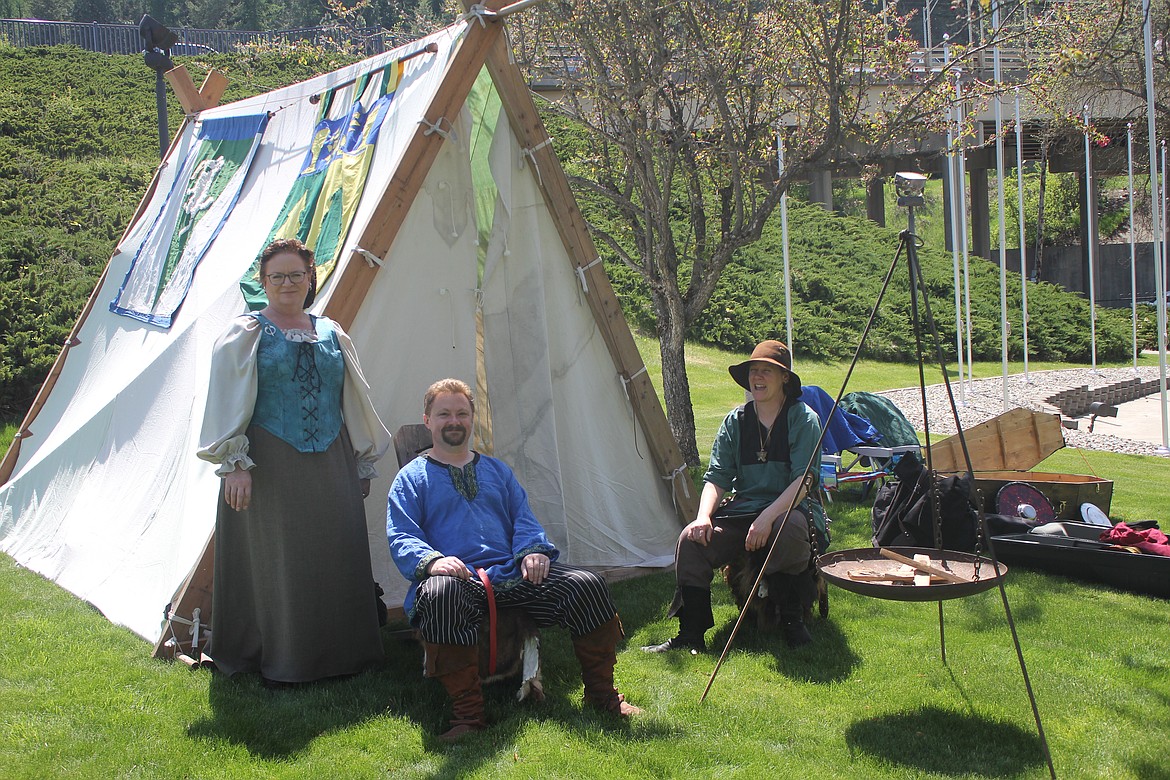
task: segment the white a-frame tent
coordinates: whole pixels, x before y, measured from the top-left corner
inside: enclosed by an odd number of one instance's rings
[[[93,604],[112,620],[155,642],[164,630],[164,608],[178,594],[205,606],[209,579],[205,548],[213,529],[220,479],[195,454],[206,400],[212,344],[231,318],[247,310],[239,282],[268,238],[313,146],[325,102],[341,116],[374,74],[399,61],[392,100],[379,126],[364,185],[338,249],[337,264],[312,309],[340,321],[355,341],[380,416],[390,430],[421,421],[421,396],[428,383],[450,375],[476,387],[483,423],[481,446],[514,466],[537,515],[570,563],[603,568],[664,566],[671,562],[680,519],[693,517],[694,497],[653,387],[520,73],[510,61],[501,20],[489,11],[392,52],[278,91],[190,114],[0,468],[0,549]],[[211,119],[266,116],[243,180],[194,268],[168,328],[111,310],[111,303],[126,299],[135,262],[148,263],[149,248],[176,231],[172,194],[189,185],[176,180]],[[390,564],[384,533],[385,494],[398,467],[392,451],[383,461],[366,507],[373,567],[392,607],[406,585]]]

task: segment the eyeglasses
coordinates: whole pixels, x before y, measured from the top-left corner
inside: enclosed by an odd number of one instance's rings
[[[283,286],[286,280],[295,285],[300,284],[305,280],[307,273],[302,271],[287,273],[281,273],[279,272],[267,274],[266,277],[269,282],[276,286]]]

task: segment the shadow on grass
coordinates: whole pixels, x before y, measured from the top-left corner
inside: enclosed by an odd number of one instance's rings
[[[1163,764],[1159,764],[1152,761],[1138,761],[1133,768],[1133,776],[1143,778],[1146,780],[1170,780],[1170,768]]]
[[[382,664],[355,676],[275,688],[265,687],[257,674],[240,674],[230,677],[212,672],[208,692],[211,717],[193,723],[187,730],[191,738],[215,740],[243,746],[252,755],[269,760],[282,760],[299,755],[316,737],[364,722],[383,714],[411,716],[416,713],[424,722],[426,708],[441,710],[441,703],[423,694],[420,653],[413,648],[414,644],[387,633],[383,635],[385,656]]]
[[[737,650],[773,655],[777,672],[791,679],[817,684],[826,684],[847,679],[862,660],[850,647],[844,634],[835,623],[827,619],[814,618],[808,626],[814,642],[799,648],[789,648],[784,642],[779,627],[742,626],[732,646],[732,654]],[[717,630],[709,645],[711,654],[717,658],[723,651],[734,627],[734,621]]]
[[[855,722],[845,730],[845,740],[850,749],[921,772],[986,777],[1017,777],[1023,769],[1046,765],[1038,735],[1010,723],[973,714],[966,714],[928,705],[911,712],[891,713]]]
[[[383,635],[386,657],[381,665],[353,677],[279,688],[266,688],[256,674],[241,674],[231,678],[213,673],[208,684],[211,716],[193,723],[187,730],[191,739],[219,741],[244,747],[252,756],[264,760],[295,760],[318,737],[380,718],[406,720],[421,732],[422,748],[462,770],[497,759],[501,745],[511,744],[532,721],[549,721],[588,738],[597,734],[628,741],[678,737],[677,729],[644,718],[629,722],[582,705],[579,669],[566,632],[551,628],[542,638],[542,671],[547,699],[539,704],[515,702],[516,681],[504,680],[484,687],[485,707],[490,726],[484,733],[469,735],[454,746],[441,742],[436,736],[447,728],[451,705],[440,683],[422,676],[422,648],[417,642],[389,629]]]
[[[814,638],[813,644],[792,650],[785,645],[779,628],[758,628],[749,619],[740,629],[731,650],[771,655],[775,658],[777,672],[792,679],[815,683],[827,683],[847,679],[861,660],[850,648],[844,634],[833,621],[815,617],[808,627]],[[630,644],[639,644],[632,639],[645,626],[666,620],[665,629],[640,638],[649,643],[660,642],[674,635],[678,623],[664,617],[674,594],[674,572],[663,572],[632,580],[615,583],[612,589]],[[721,654],[732,632],[738,612],[728,589],[717,577],[711,589],[718,627],[708,638],[708,654],[715,660]],[[685,653],[673,652],[655,656],[658,662],[676,671],[690,666],[692,660]],[[722,619],[730,614],[730,621]]]

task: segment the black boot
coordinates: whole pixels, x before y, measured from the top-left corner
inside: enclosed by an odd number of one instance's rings
[[[706,630],[714,626],[714,622],[711,604],[711,593],[709,589],[695,586],[682,586],[677,589],[669,616],[679,618],[679,632],[675,637],[657,645],[643,646],[643,652],[658,653],[679,649],[689,650],[691,654],[697,654],[706,650],[704,636]]]
[[[779,606],[779,614],[782,637],[787,645],[792,649],[812,643],[812,637],[805,624],[804,619],[807,604],[812,604],[809,595],[809,584],[815,590],[815,586],[812,582],[811,570],[798,575],[777,574],[769,577],[769,596],[774,599]]]

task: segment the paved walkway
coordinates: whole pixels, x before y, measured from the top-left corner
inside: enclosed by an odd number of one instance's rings
[[[1161,400],[1160,392],[1118,406],[1118,417],[1098,417],[1089,433],[1090,416],[1077,417],[1078,429],[1064,431],[1065,444],[1070,447],[1133,454],[1170,456],[1170,452],[1163,450]],[[1134,377],[1133,368],[1111,368],[1094,371],[1085,368],[1034,372],[1027,379],[1019,374],[1008,377],[1008,408],[1022,407],[1040,412],[1060,414],[1060,410],[1046,401],[1057,391],[1083,386],[1100,387]],[[962,390],[952,381],[961,427],[966,430],[1004,412],[1004,390],[1001,376],[966,382]],[[927,387],[927,405],[929,409],[932,435],[946,436],[955,433],[954,416],[942,384]],[[898,406],[917,430],[924,431],[919,388],[906,388],[882,393]],[[1138,371],[1143,380],[1156,380],[1159,374],[1157,367],[1144,366]]]
[[[1098,417],[1093,426],[1094,433],[1102,433],[1149,443],[1159,446],[1164,444],[1163,431],[1161,393],[1155,394],[1118,405],[1118,414],[1116,418]],[[1081,418],[1081,427],[1087,430],[1088,418]]]

